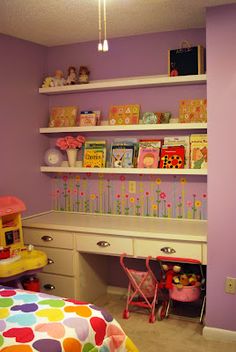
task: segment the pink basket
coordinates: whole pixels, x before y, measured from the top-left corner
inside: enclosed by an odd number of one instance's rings
[[[192,286],[184,286],[181,288],[179,288],[176,286],[174,284],[172,289],[169,289],[169,295],[171,299],[182,302],[192,302],[198,300],[200,296],[200,287]]]

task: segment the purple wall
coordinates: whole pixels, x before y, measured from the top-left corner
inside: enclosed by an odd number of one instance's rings
[[[206,318],[207,326],[216,327],[236,331],[236,296],[224,293],[224,283],[227,276],[236,277],[236,266],[235,259],[236,237],[235,199],[236,195],[235,186],[235,175],[236,167],[234,162],[235,158],[234,152],[235,148],[235,131],[236,127],[235,114],[236,106],[235,102],[236,80],[235,64],[236,60],[235,36],[236,30],[236,4],[228,6],[212,8],[207,10],[207,60],[208,82],[207,89],[209,122],[208,126],[209,142],[209,172],[208,183],[209,205],[208,266],[207,314]],[[222,217],[222,207],[225,211]]]
[[[112,78],[117,77],[123,77],[159,74],[166,74],[168,69],[167,64],[168,60],[167,55],[169,48],[175,48],[180,46],[181,41],[187,40],[194,45],[201,44],[205,46],[205,29],[196,29],[198,30],[185,31],[167,32],[123,38],[113,39],[109,40],[110,50],[108,53],[98,53],[97,48],[97,42],[92,42],[63,46],[49,48],[48,59],[48,73],[52,75],[57,68],[63,69],[66,76],[68,66],[73,65],[77,67],[81,65],[87,65],[91,72],[91,80]],[[178,101],[183,98],[197,98],[204,97],[206,93],[205,86],[192,86],[190,90],[188,86],[182,86],[180,87],[174,87],[122,90],[118,91],[96,92],[50,97],[50,106],[54,106],[59,104],[66,105],[74,104],[79,106],[80,110],[93,109],[101,109],[104,118],[107,118],[110,105],[129,103],[140,103],[143,111],[172,111],[175,116],[178,111]]]
[[[44,47],[8,36],[0,35],[0,49],[1,53],[0,58],[0,90],[1,98],[0,121],[0,158],[1,162],[0,183],[0,196],[7,195],[16,195],[26,203],[27,211],[24,215],[36,213],[50,209],[49,191],[50,187],[47,176],[43,175],[39,172],[39,168],[42,162],[43,151],[47,148],[48,142],[46,138],[39,135],[39,127],[47,124],[48,112],[48,101],[47,97],[39,96],[38,92],[38,88],[41,83],[42,78],[45,74],[47,51]]]

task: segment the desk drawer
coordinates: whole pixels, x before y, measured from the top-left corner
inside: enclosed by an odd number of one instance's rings
[[[61,231],[46,229],[23,228],[23,232],[24,240],[26,244],[32,244],[37,246],[52,247],[71,249],[73,248],[73,234],[69,232]]]
[[[69,250],[61,249],[57,249],[45,247],[38,247],[36,248],[46,253],[48,258],[48,263],[49,263],[45,268],[44,266],[43,272],[50,273],[60,274],[63,275],[74,276],[74,272],[73,263],[74,255],[73,251]]]
[[[124,252],[130,255],[133,255],[133,243],[132,239],[120,237],[116,237],[103,235],[87,234],[78,234],[76,237],[76,247],[79,252],[83,252],[103,254],[118,255]]]
[[[178,241],[150,240],[138,239],[134,241],[134,255],[139,257],[154,256],[152,257],[160,256],[179,257],[197,259],[202,261],[202,245],[199,243],[191,243]],[[173,253],[166,252],[168,249],[173,251]]]
[[[43,273],[39,273],[37,276],[39,277],[40,282],[41,292],[49,294],[63,297],[74,298],[75,279],[71,278],[62,276]]]

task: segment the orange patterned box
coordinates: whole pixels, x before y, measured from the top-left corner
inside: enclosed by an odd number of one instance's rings
[[[181,100],[179,106],[179,122],[184,123],[196,123],[207,122],[207,99],[191,99],[187,100]]]
[[[139,124],[140,110],[140,105],[136,104],[134,105],[117,105],[113,106],[110,108],[109,117],[109,124],[112,125],[126,125]]]

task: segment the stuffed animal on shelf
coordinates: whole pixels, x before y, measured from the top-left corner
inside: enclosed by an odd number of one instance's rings
[[[84,84],[89,83],[89,76],[90,72],[86,66],[80,66],[79,73],[79,82],[80,84]]]
[[[164,270],[165,274],[165,287],[166,289],[170,289],[173,288],[173,277],[174,277],[178,276],[175,274],[180,273],[181,269],[181,266],[177,265],[166,264],[162,264],[162,269]]]
[[[53,77],[46,77],[43,82],[42,87],[43,88],[47,88],[52,87],[54,86]]]

